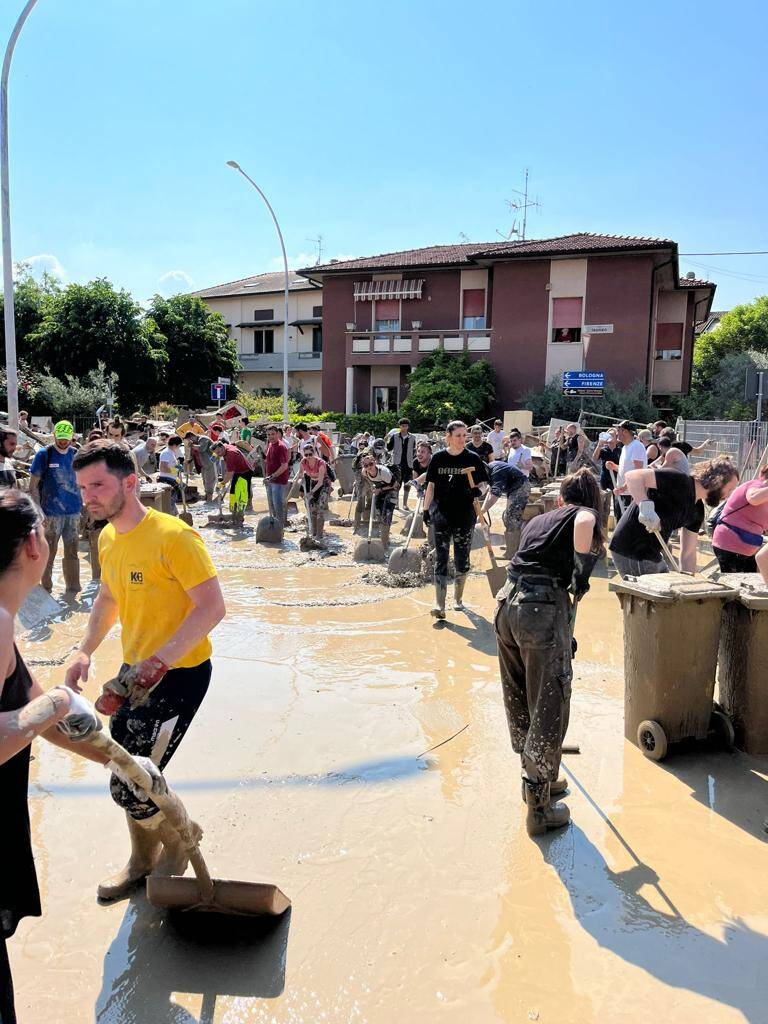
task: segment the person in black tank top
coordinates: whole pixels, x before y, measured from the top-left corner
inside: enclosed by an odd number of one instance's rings
[[[13,1024],[16,1020],[12,982],[6,944],[22,918],[41,915],[40,899],[32,851],[27,795],[31,740],[38,735],[103,764],[108,759],[85,744],[74,745],[102,727],[92,705],[66,687],[55,687],[45,693],[32,677],[13,641],[13,621],[29,591],[40,582],[48,558],[48,548],[39,511],[28,495],[16,489],[0,489],[0,796],[3,808],[3,838],[0,844],[0,1021],[4,1024]]]
[[[566,790],[565,781],[558,778],[563,742],[568,726],[571,690],[572,626],[576,603],[589,589],[589,577],[604,543],[600,523],[600,490],[594,475],[585,466],[562,481],[559,508],[530,520],[522,534],[519,548],[508,569],[509,580],[498,594],[499,605],[494,621],[505,710],[513,749],[521,756],[524,800],[527,806],[526,828],[531,836],[568,824],[570,816],[566,805],[550,803],[551,796]]]

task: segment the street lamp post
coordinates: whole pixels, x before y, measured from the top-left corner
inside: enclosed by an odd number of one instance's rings
[[[0,81],[0,198],[2,229],[3,279],[5,340],[8,414],[10,426],[17,428],[19,411],[13,283],[13,270],[11,246],[8,141],[8,83],[11,63],[16,43],[22,29],[37,0],[28,0],[13,29],[6,48]]]
[[[289,328],[289,277],[287,259],[283,236],[277,219],[273,209],[262,189],[255,182],[242,168],[235,160],[228,160],[227,165],[236,170],[254,187],[266,205],[273,220],[279,239],[282,252],[284,271],[284,331],[283,354],[283,419],[287,424],[289,415],[288,408],[288,350]]]

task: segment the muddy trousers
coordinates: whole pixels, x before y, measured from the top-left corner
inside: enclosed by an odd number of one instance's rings
[[[79,589],[78,539],[80,513],[72,515],[50,516],[45,517],[44,532],[49,545],[49,557],[42,578],[42,585],[48,591],[52,591],[52,571],[58,548],[59,540],[63,540],[64,552],[64,568],[70,571],[65,574],[65,584],[68,589]],[[69,585],[77,581],[77,586]]]
[[[196,667],[171,669],[152,692],[146,704],[131,709],[127,702],[110,718],[110,734],[131,754],[150,757],[161,770],[167,765],[189,727],[207,691],[212,671],[210,659]],[[157,811],[156,805],[138,799],[125,784],[112,774],[110,781],[110,792],[113,800],[133,817],[140,820],[153,816]]]
[[[470,552],[475,523],[475,517],[458,525],[450,524],[440,512],[436,511],[430,517],[434,530],[435,552],[435,584],[444,583],[448,576],[448,565],[451,541],[453,543],[454,563],[456,576],[465,576],[470,570]]]
[[[554,781],[558,778],[563,742],[568,727],[572,678],[570,629],[569,624],[570,600],[565,589],[548,585],[509,584],[501,592],[510,591],[499,604],[494,623],[496,635],[503,697],[512,746],[521,757],[523,776],[534,782]]]

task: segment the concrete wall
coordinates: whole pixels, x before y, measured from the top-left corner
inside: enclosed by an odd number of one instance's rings
[[[283,373],[270,371],[250,372],[246,371],[239,376],[238,380],[243,391],[248,392],[258,391],[263,388],[279,388],[282,393]],[[289,373],[289,388],[300,388],[312,396],[314,405],[319,408],[322,404],[322,373],[316,372]]]
[[[575,343],[552,343],[553,318],[554,300],[560,298],[582,298],[582,324],[573,326],[583,327],[584,299],[587,288],[587,259],[563,259],[551,261],[548,318],[546,329],[546,362],[545,381],[549,381],[554,377],[561,378],[562,372],[568,370],[581,370],[583,361],[583,342]]]

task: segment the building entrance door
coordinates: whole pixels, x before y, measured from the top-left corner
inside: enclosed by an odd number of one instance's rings
[[[376,386],[372,388],[372,402],[371,413],[392,412],[397,411],[398,405],[398,388],[395,386]]]

